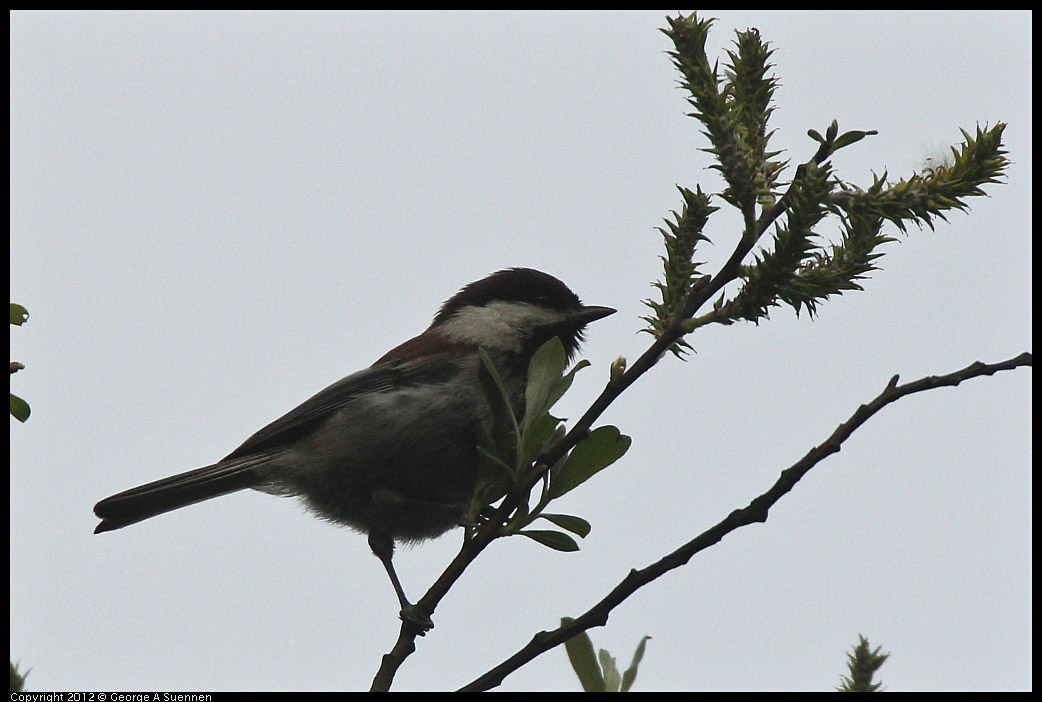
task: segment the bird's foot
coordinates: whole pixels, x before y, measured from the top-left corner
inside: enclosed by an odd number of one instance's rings
[[[399,616],[402,621],[414,628],[416,632],[419,636],[423,636],[434,627],[434,623],[430,617],[413,604],[409,604],[401,610]]]

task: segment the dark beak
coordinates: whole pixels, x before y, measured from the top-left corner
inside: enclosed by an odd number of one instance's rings
[[[604,318],[618,311],[613,308],[602,306],[585,306],[574,313],[574,320],[581,325],[585,325],[589,323]]]

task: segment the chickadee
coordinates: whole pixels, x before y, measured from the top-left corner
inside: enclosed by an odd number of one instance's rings
[[[175,509],[247,488],[279,495],[299,496],[315,515],[368,534],[368,543],[387,571],[402,608],[402,618],[426,629],[433,624],[414,612],[391,563],[395,542],[417,542],[438,536],[460,524],[477,483],[479,455],[477,448],[480,436],[497,432],[497,412],[483,383],[478,348],[484,349],[500,374],[516,415],[523,413],[527,367],[535,350],[557,335],[570,361],[577,350],[587,324],[616,312],[610,307],[585,306],[565,284],[548,274],[525,268],[510,268],[469,284],[443,304],[427,331],[389,351],[368,368],[341,379],[249,437],[239,448],[217,463],[130,489],[98,502],[93,511],[101,520],[94,533],[118,529]]]

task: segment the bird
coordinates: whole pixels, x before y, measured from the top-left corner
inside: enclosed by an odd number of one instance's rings
[[[586,305],[561,280],[538,270],[517,267],[501,270],[465,286],[442,304],[427,330],[388,351],[369,367],[342,378],[250,436],[244,443],[218,462],[117,493],[96,503],[94,513],[100,520],[94,533],[110,532],[183,507],[245,489],[299,498],[315,516],[366,534],[370,548],[384,566],[401,607],[400,618],[423,633],[434,624],[408,600],[392,563],[396,543],[414,543],[436,537],[467,522],[464,515],[478,482],[480,437],[503,434],[502,401],[490,394],[479,351],[483,350],[500,376],[516,418],[523,415],[527,367],[537,348],[554,337],[559,338],[569,363],[577,353],[587,325],[617,311],[610,307]]]

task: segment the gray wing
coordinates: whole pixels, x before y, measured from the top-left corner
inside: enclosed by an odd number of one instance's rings
[[[446,363],[446,354],[438,354],[401,363],[382,363],[345,377],[319,392],[295,408],[250,436],[244,443],[223,459],[225,461],[293,443],[306,436],[341,409],[362,395],[376,394],[419,383],[435,382],[448,379],[447,370],[453,375],[459,370],[458,364]]]

